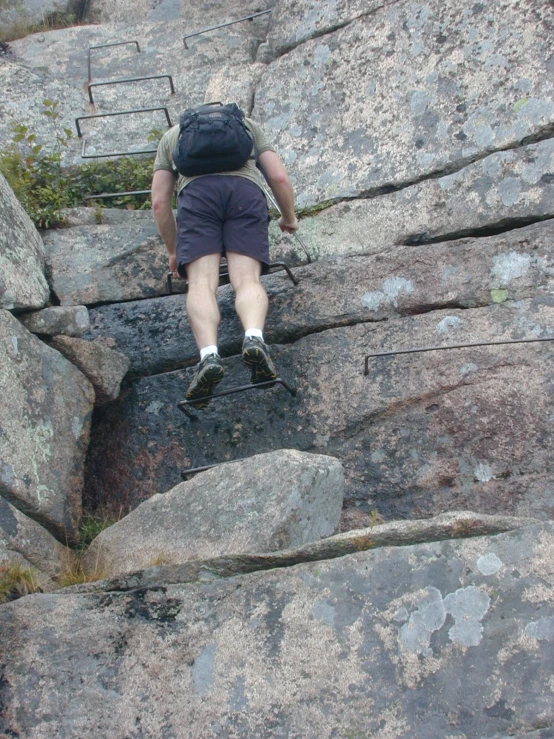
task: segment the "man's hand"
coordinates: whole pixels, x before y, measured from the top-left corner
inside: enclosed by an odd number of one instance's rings
[[[173,275],[174,276],[178,276],[177,267],[177,261],[176,254],[170,254],[169,257],[169,268]]]
[[[285,220],[284,216],[281,216],[278,221],[279,228],[283,233],[287,233],[291,234],[298,230],[299,225],[296,215],[293,220]]]

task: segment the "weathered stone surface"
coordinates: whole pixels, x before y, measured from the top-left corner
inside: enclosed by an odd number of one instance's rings
[[[46,261],[53,291],[63,305],[92,304],[105,301],[117,301],[147,297],[168,291],[166,280],[168,265],[165,250],[154,223],[140,220],[131,226],[125,225],[77,227],[49,232],[44,235]]]
[[[449,307],[473,308],[511,300],[519,300],[552,293],[554,261],[554,220],[514,230],[492,237],[461,240],[416,247],[402,246],[370,256],[327,259],[292,270],[300,283],[295,287],[284,272],[273,273],[262,280],[271,300],[264,335],[270,343],[289,343],[315,331],[363,322],[385,320]],[[99,306],[90,310],[91,330],[86,336],[117,349],[130,358],[132,375],[151,375],[184,367],[197,360],[197,349],[186,315],[184,297],[175,295],[164,298]],[[223,356],[239,353],[243,334],[234,309],[234,293],[228,285],[218,292],[221,317],[218,346]]]
[[[54,736],[126,737],[139,731],[146,736],[158,736],[161,726],[168,735],[197,737],[330,737],[354,735],[401,737],[488,737],[536,735],[545,738],[554,721],[551,685],[554,631],[554,573],[553,526],[534,525],[498,536],[379,549],[336,559],[223,580],[94,595],[32,595],[0,608],[3,715],[0,730],[39,739]]]
[[[296,547],[337,533],[344,492],[344,479],[341,464],[333,458],[302,453],[294,450],[280,450],[208,470],[190,481],[181,483],[163,496],[157,495],[145,502],[130,514],[98,535],[88,549],[83,561],[85,568],[107,572],[111,576],[151,566],[158,561],[175,563],[224,555],[271,551]]]
[[[42,335],[53,336],[59,334],[70,336],[80,336],[85,333],[90,329],[90,321],[88,311],[85,306],[71,306],[67,307],[59,306],[53,306],[35,312],[19,315],[18,317],[21,322],[27,329],[33,333]]]
[[[179,564],[161,564],[142,570],[103,580],[96,580],[82,584],[71,586],[71,593],[87,593],[129,590],[152,587],[160,583],[169,584],[197,582],[208,577],[227,577],[280,567],[289,567],[300,563],[326,560],[379,547],[404,546],[448,539],[495,535],[537,523],[535,519],[485,515],[467,511],[453,511],[430,519],[403,521],[399,520],[370,526],[363,529],[353,530],[292,549],[271,553],[226,555],[209,559],[195,559]]]
[[[423,6],[410,2],[395,2],[334,32],[307,42],[270,64],[256,91],[254,117],[261,121],[291,170],[301,205],[377,192],[462,166],[488,152],[517,144],[528,138],[551,132],[554,109],[554,93],[550,71],[554,10],[551,4],[537,3],[522,5],[516,0],[499,0],[471,6],[452,0],[433,0]]]
[[[235,2],[223,12],[219,2],[188,2],[179,21],[165,22],[168,13],[182,12],[175,2],[156,6],[162,17],[142,23],[141,10],[126,2],[122,15],[132,14],[132,20],[125,20],[124,31],[116,21],[119,12],[109,2],[110,22],[33,35],[10,44],[12,52],[9,59],[0,64],[0,86],[5,93],[0,102],[0,139],[11,140],[13,123],[23,123],[38,136],[46,152],[56,148],[55,134],[51,122],[43,114],[42,100],[48,98],[59,102],[59,125],[76,133],[75,118],[107,112],[167,107],[172,124],[178,122],[179,112],[192,105],[202,103],[210,80],[225,65],[236,65],[242,70],[254,60],[257,47],[264,39],[269,19],[265,16],[190,39],[188,49],[184,48],[183,35],[219,23],[235,10],[239,17],[252,11],[252,3]],[[105,155],[110,153],[151,151],[154,145],[147,139],[153,128],[165,130],[167,121],[163,110],[158,110],[130,115],[82,120],[80,127],[86,141],[85,156]],[[133,44],[91,51],[91,74],[94,82],[153,75],[171,75],[175,91],[173,95],[167,77],[125,84],[92,87],[94,106],[90,105],[87,88],[87,49],[92,46],[122,42],[123,38],[139,42],[140,54]],[[75,136],[61,152],[64,163],[83,163],[81,156],[82,140]],[[251,99],[244,98],[245,106],[251,104]],[[258,4],[256,11],[265,9]],[[149,10],[155,14],[149,2]]]
[[[103,404],[118,398],[121,383],[128,370],[130,362],[124,354],[110,349],[102,344],[68,336],[57,336],[50,341],[51,345],[61,353],[79,369],[91,382],[95,390],[96,404]]]
[[[480,308],[442,310],[380,323],[365,323],[314,333],[289,346],[273,345],[272,350],[280,376],[297,384],[298,393],[294,399],[281,388],[227,396],[213,401],[192,423],[175,408],[190,382],[192,368],[127,383],[115,405],[99,410],[88,458],[87,491],[90,500],[110,506],[132,508],[149,496],[178,483],[180,470],[282,448],[294,448],[337,456],[345,467],[347,501],[368,510],[374,509],[386,518],[425,517],[447,510],[466,508],[483,512],[525,515],[534,489],[533,515],[552,516],[552,475],[549,462],[552,445],[552,354],[554,342],[484,347],[372,359],[369,376],[364,376],[364,354],[418,347],[553,336],[554,314],[550,295]],[[245,383],[249,374],[238,356],[225,359],[226,374],[220,389]]]
[[[536,220],[554,217],[554,141],[550,139],[536,144],[493,154],[450,175],[425,181],[397,192],[370,199],[349,201],[332,207],[311,218],[302,219],[300,231],[304,242],[313,259],[349,253],[380,253],[396,244],[417,244],[517,227]],[[295,261],[302,257],[294,240],[281,238],[274,230],[273,255]]]
[[[0,23],[3,27],[4,33],[8,33],[12,27],[21,28],[26,24],[29,26],[35,25],[43,21],[48,15],[56,13],[64,13],[68,12],[70,3],[66,0],[4,0],[0,9]]]
[[[372,14],[397,0],[335,0],[331,2],[320,2],[320,0],[304,0],[300,2],[293,0],[280,0],[274,8],[271,17],[267,40],[258,50],[257,59],[266,63],[283,54],[307,40],[323,36],[340,28],[363,16]]]
[[[74,561],[74,555],[73,551],[59,543],[49,532],[33,520],[26,516],[0,496],[0,562],[18,562],[39,575],[40,581],[44,582],[44,578],[50,579],[68,570]]]
[[[81,513],[81,496],[83,485],[84,456],[88,445],[94,392],[87,378],[58,352],[47,346],[28,331],[8,311],[0,311],[0,395],[2,399],[0,406],[0,494],[25,513],[41,523],[63,542],[75,537]]]
[[[44,258],[41,238],[30,219],[16,198],[4,177],[0,173],[0,309],[34,309],[44,307],[49,297],[49,291],[44,272]]]

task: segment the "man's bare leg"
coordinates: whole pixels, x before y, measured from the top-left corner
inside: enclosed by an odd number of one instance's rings
[[[259,261],[248,256],[227,251],[227,258],[230,280],[235,292],[235,308],[245,331],[245,336],[242,352],[243,360],[251,370],[251,383],[258,383],[276,379],[277,375],[267,347],[263,340],[263,330],[268,308],[268,300],[266,292],[260,280],[262,266]]]
[[[189,284],[186,303],[188,317],[201,357],[201,361],[186,394],[188,400],[203,399],[192,405],[199,409],[204,409],[208,404],[215,388],[223,378],[224,371],[217,350],[217,335],[220,317],[216,294],[219,281],[220,254],[211,254],[200,258],[187,265],[187,276]]]
[[[221,258],[221,253],[206,255],[188,264],[187,268],[188,289],[186,301],[187,313],[194,337],[199,350],[211,345],[217,345],[217,333],[220,320],[220,314],[216,294],[219,282],[219,269]]]
[[[245,331],[254,328],[263,330],[268,308],[268,299],[264,288],[260,281],[262,264],[257,260],[248,256],[232,252],[227,252],[227,260],[230,280],[235,293],[235,309]]]

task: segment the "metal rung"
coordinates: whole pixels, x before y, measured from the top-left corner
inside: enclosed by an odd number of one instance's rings
[[[90,103],[94,104],[92,93],[92,87],[104,86],[135,82],[146,80],[167,78],[170,84],[171,94],[175,94],[175,90],[172,78],[172,76],[168,74],[160,74],[158,75],[153,75],[136,77],[94,82],[89,81],[87,85]]]
[[[243,461],[242,459],[235,459],[233,460],[229,460],[225,462],[216,463],[199,467],[186,469],[181,472],[181,477],[183,480],[187,480],[189,476],[199,473],[218,466],[222,464],[227,464],[232,462],[236,462]]]
[[[554,337],[547,337],[543,338],[536,338],[517,340],[510,340],[483,342],[479,342],[462,344],[445,346],[437,346],[414,348],[409,349],[375,353],[370,354],[365,356],[365,363],[364,376],[369,375],[369,360],[372,358],[425,352],[465,348],[502,345],[529,343],[539,342],[554,341]]]
[[[169,129],[172,125],[167,107],[163,106],[162,107],[158,107],[128,110],[124,111],[119,111],[100,114],[95,114],[87,116],[81,116],[75,119],[75,123],[78,136],[81,139],[83,135],[80,127],[79,122],[83,120],[88,120],[98,118],[119,116],[145,112],[164,111]]]
[[[131,44],[136,44],[137,52],[140,53],[140,49],[138,41],[121,41],[123,42],[118,42],[96,45],[89,47],[88,54],[88,82],[92,81],[91,64],[91,50],[110,47]]]
[[[268,269],[277,268],[283,268],[295,286],[299,284],[298,279],[294,276],[286,262],[282,261],[271,262]],[[220,266],[219,277],[220,281],[224,278],[228,278],[227,264],[223,262]],[[173,289],[173,274],[169,271],[167,274],[167,279],[168,291],[170,295],[174,294]],[[185,283],[185,288],[188,288],[188,280],[184,279],[178,280]]]
[[[111,193],[92,194],[84,196],[84,201],[92,200],[96,199],[116,197],[135,196],[139,195],[150,194],[152,190],[148,190],[134,191],[127,192]],[[91,157],[84,157],[87,158],[93,158]]]
[[[267,14],[272,12],[271,9],[266,11],[257,12],[247,16],[228,22],[209,27],[197,32],[185,35],[183,39],[185,49],[190,48],[187,46],[186,39],[194,37],[215,30],[235,24],[243,21],[248,20],[252,21],[256,17]]]
[[[253,384],[249,384],[236,387],[214,393],[210,396],[202,396],[191,401],[187,400],[179,401],[176,406],[186,415],[193,420],[197,420],[198,416],[192,412],[194,410],[194,404],[201,402],[207,399],[213,399],[253,389],[267,389],[272,387],[277,384],[282,385],[294,398],[296,395],[296,388],[290,385],[280,377],[274,380]]]
[[[92,159],[113,157],[122,156],[136,156],[140,155],[156,153],[158,149],[146,149],[138,151],[114,152],[99,154],[89,155],[85,154],[86,146],[86,139],[83,137],[82,142],[81,159]]]

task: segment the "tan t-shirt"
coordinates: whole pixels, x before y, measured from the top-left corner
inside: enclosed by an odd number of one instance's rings
[[[177,189],[178,193],[192,181],[204,175],[187,177],[178,173],[173,162],[173,154],[177,145],[179,134],[179,123],[165,133],[159,143],[154,164],[154,172],[158,170],[169,170],[177,177]],[[228,176],[240,176],[250,180],[263,189],[265,182],[253,159],[249,159],[240,170],[215,173]],[[270,145],[260,126],[251,120],[245,117],[245,124],[255,143],[258,154],[268,151],[275,151]]]

